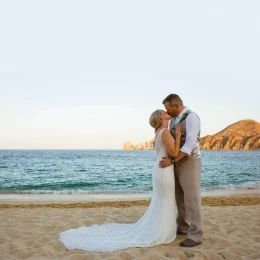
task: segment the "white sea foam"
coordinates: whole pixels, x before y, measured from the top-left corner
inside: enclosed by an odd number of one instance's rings
[[[141,194],[143,193],[152,194],[152,191],[147,192],[141,191],[135,191],[127,192],[123,191],[113,192],[109,191],[105,192],[104,191],[100,192],[95,192],[83,190],[78,189],[80,190],[62,190],[58,191],[48,190],[40,190],[22,191],[18,191],[13,193],[24,194],[44,194],[65,195],[78,195],[91,194],[89,195],[96,194]],[[247,183],[240,185],[235,185],[231,184],[223,186],[207,188],[202,188],[201,190],[202,192],[213,191],[226,191],[247,190],[260,190],[260,183],[247,182]]]
[[[260,190],[260,183],[255,183],[250,182],[243,184],[239,185],[235,185],[231,184],[224,186],[215,187],[207,188],[202,188],[202,191],[227,191],[244,190]]]
[[[0,194],[31,194],[62,195],[85,195],[106,194],[111,194],[115,195],[120,194],[152,194],[152,191],[131,191],[127,192],[123,191],[114,192],[110,191],[105,192],[105,191],[96,192],[83,190],[77,189],[79,190],[35,190],[19,191],[15,191],[1,192]],[[221,191],[237,191],[242,190],[240,191],[249,190],[260,190],[260,183],[247,182],[247,183],[240,185],[235,185],[231,184],[224,186],[215,187],[207,188],[202,188],[201,190],[202,192]]]
[[[41,194],[60,195],[85,195],[90,194],[88,195],[103,194],[115,194],[113,195],[122,194],[152,194],[152,191],[145,192],[143,191],[131,191],[127,192],[123,191],[113,192],[109,191],[105,192],[104,191],[100,192],[95,192],[83,190],[63,190],[59,191],[51,190],[28,190],[26,191],[2,192],[2,194]]]

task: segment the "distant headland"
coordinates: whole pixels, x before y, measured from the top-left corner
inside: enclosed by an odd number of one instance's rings
[[[260,150],[260,123],[254,120],[249,119],[247,120],[242,120],[230,125],[221,131],[213,135],[208,135],[200,139],[200,148],[203,150]],[[153,143],[154,139],[149,140],[144,143],[140,143],[135,145],[128,141],[123,144],[123,150],[153,150],[154,148]]]

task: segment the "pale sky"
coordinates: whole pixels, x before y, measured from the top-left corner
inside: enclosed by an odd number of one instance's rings
[[[149,140],[153,137],[154,133],[148,122],[150,114],[155,110],[163,108],[162,101],[169,93],[179,94],[186,105],[200,116],[202,124],[202,136],[216,133],[230,124],[243,119],[253,119],[260,122],[260,1],[231,1],[227,0],[221,1],[133,1],[71,1],[22,1],[0,1],[0,149],[121,149],[125,141],[129,140],[135,144]]]

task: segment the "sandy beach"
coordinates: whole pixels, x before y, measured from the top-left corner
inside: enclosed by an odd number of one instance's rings
[[[260,259],[260,192],[255,192],[224,196],[204,196],[202,199],[203,221],[205,233],[202,245],[192,248],[182,248],[177,245],[186,237],[178,235],[175,241],[167,245],[162,245],[149,248],[130,248],[125,250],[108,253],[96,253],[78,250],[68,251],[58,240],[59,233],[68,229],[95,224],[101,224],[106,222],[127,223],[136,222],[145,212],[150,202],[149,197],[145,199],[141,196],[137,199],[125,199],[118,201],[109,199],[101,201],[93,200],[77,200],[68,198],[63,201],[47,199],[41,201],[39,196],[32,200],[9,200],[1,195],[0,204],[1,230],[0,243],[0,260],[32,259],[36,260],[40,259],[91,260],[97,259],[124,260],[136,259],[140,260],[179,259],[229,259]]]

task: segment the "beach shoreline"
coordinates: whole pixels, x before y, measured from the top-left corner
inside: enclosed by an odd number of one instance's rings
[[[122,201],[120,202],[146,201],[150,201],[152,194],[150,193],[116,193],[82,194],[29,194],[7,193],[9,194],[3,193],[5,194],[0,194],[0,205],[3,204],[68,204],[79,203],[102,202],[102,203],[109,202],[115,202]],[[228,198],[235,197],[249,197],[247,198],[253,197],[260,198],[260,189],[253,189],[251,190],[245,190],[223,191],[213,191],[201,192],[202,200],[208,198],[213,198],[224,197]]]
[[[77,195],[31,194],[0,194],[0,213],[1,217],[0,230],[0,260],[10,260],[27,259],[32,260],[53,259],[76,260],[100,260],[104,259],[111,260],[133,259],[138,260],[160,260],[171,259],[186,260],[236,259],[243,260],[260,258],[260,230],[259,226],[260,190],[239,191],[202,193],[202,210],[204,230],[204,237],[201,245],[194,248],[182,248],[178,245],[186,236],[177,236],[175,240],[169,244],[143,248],[130,248],[119,251],[101,253],[78,250],[68,251],[58,240],[59,234],[67,229],[106,223],[134,223],[142,217],[150,204],[151,194],[108,194],[99,194]]]

